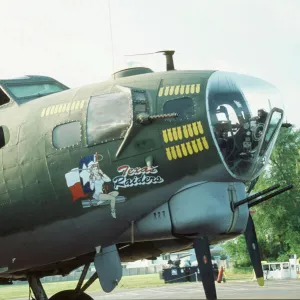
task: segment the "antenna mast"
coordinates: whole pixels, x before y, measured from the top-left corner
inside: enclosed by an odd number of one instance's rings
[[[114,58],[114,54],[113,39],[112,30],[111,15],[110,0],[108,0],[109,17],[110,25],[110,31],[111,43],[112,59],[112,73],[114,73],[115,69]]]

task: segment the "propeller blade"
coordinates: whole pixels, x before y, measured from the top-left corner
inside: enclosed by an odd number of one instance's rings
[[[244,233],[246,241],[247,247],[252,264],[256,275],[257,281],[260,286],[264,286],[264,279],[262,267],[261,262],[261,258],[259,250],[257,238],[253,221],[251,214],[249,214],[249,217],[245,233]]]
[[[211,255],[209,246],[209,242],[207,237],[200,237],[202,238],[195,239],[194,242],[194,246],[195,252],[197,259],[201,277],[202,282],[206,296],[207,299],[212,300],[217,299],[215,283],[212,264],[211,259]]]

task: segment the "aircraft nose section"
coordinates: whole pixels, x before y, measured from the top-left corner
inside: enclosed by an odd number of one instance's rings
[[[262,172],[266,165],[278,135],[284,116],[282,100],[279,91],[271,84],[257,78],[238,74],[223,72],[215,72],[208,81],[206,99],[209,124],[212,135],[220,156],[224,164],[231,176],[240,180],[250,181],[254,179]]]

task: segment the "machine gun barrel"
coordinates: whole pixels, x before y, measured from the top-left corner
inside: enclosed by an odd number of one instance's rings
[[[275,196],[285,192],[285,191],[289,190],[293,188],[293,185],[291,184],[283,188],[263,197],[259,199],[254,200],[253,202],[249,203],[248,207],[251,208],[251,207],[267,200],[274,197]]]
[[[178,117],[178,114],[176,113],[169,113],[171,114],[167,114],[153,115],[148,117],[150,121],[151,120],[152,121],[160,119],[176,118]]]
[[[257,193],[246,198],[237,202],[233,203],[232,208],[233,206],[233,210],[240,206],[241,205],[249,202],[259,197],[276,189],[280,187],[280,184],[276,184],[276,185],[270,187]]]

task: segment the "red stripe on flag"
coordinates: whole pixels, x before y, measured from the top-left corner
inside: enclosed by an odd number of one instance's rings
[[[72,187],[71,185],[69,188],[72,194],[73,202],[74,202],[80,198],[84,198],[88,197],[88,195],[84,193],[80,182],[75,183]]]

